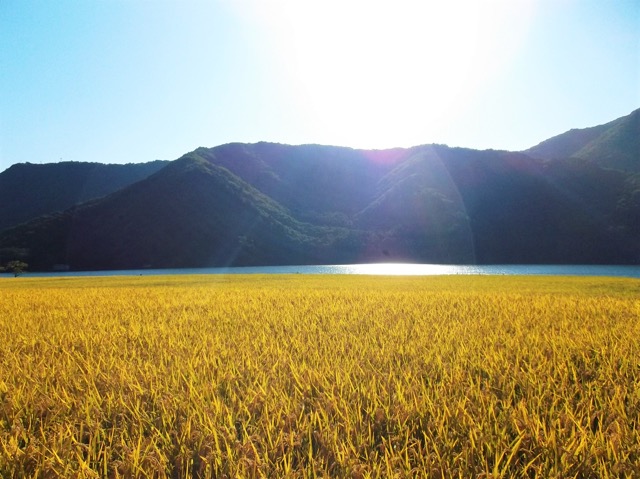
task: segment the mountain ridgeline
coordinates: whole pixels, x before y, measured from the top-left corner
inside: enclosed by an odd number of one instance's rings
[[[0,230],[35,218],[42,215],[57,211],[61,211],[90,200],[104,196],[147,177],[164,167],[169,162],[161,161],[155,161],[147,163],[122,165],[78,162],[64,162],[49,164],[15,164],[0,174]]]
[[[525,153],[535,158],[548,159],[559,159],[573,157],[592,161],[604,167],[636,172],[640,172],[640,108],[630,114],[603,125],[581,129],[574,129],[545,141],[525,151]]]
[[[74,269],[104,269],[346,263],[389,261],[437,263],[583,263],[638,264],[640,260],[640,172],[636,113],[581,134],[570,131],[525,152],[483,151],[434,145],[388,150],[364,150],[318,145],[292,146],[272,143],[230,144],[212,148],[199,148],[168,164],[148,164],[147,174],[121,187],[103,191],[74,179],[74,187],[87,191],[89,202],[36,200],[38,190],[61,192],[72,186],[63,175],[48,174],[58,183],[31,184],[6,178],[19,164],[0,174],[0,189],[11,183],[12,194],[1,191],[0,196],[19,203],[21,194],[29,196],[30,212],[21,214],[20,221],[0,207],[0,263],[18,258],[30,264],[32,270],[49,270],[60,264]]]

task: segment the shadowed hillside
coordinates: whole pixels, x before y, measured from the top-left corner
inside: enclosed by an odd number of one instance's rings
[[[9,189],[2,189],[4,218],[49,213],[0,232],[0,265],[16,258],[28,262],[32,269],[48,270],[59,264],[74,269],[96,269],[347,263],[393,261],[432,263],[635,264],[640,263],[640,174],[601,166],[621,159],[633,146],[632,135],[639,115],[635,113],[609,124],[556,137],[535,148],[551,156],[554,148],[570,157],[551,160],[537,159],[525,153],[489,150],[483,151],[434,145],[388,150],[361,150],[321,145],[233,144],[198,149],[169,164],[154,163],[140,166],[136,182],[130,164],[124,168],[129,185],[117,190],[110,165],[61,164],[48,166],[49,176],[41,174],[38,165],[15,165],[0,176]],[[572,149],[597,159],[580,158]],[[24,191],[24,204],[19,204],[20,191]],[[79,201],[91,197],[95,199],[78,205]]]
[[[330,248],[346,254],[349,250],[348,244],[340,244],[350,236],[347,230],[316,227],[298,222],[281,206],[225,169],[207,162],[196,154],[185,156],[148,178],[102,199],[4,231],[0,245],[16,246],[28,252],[26,259],[38,269],[48,269],[54,264],[69,264],[78,269],[96,269],[158,267],[183,267],[208,265],[277,264],[286,260],[292,263],[325,262],[331,259],[324,250]]]
[[[636,172],[640,172],[640,108],[630,114],[603,125],[582,129],[574,129],[544,141],[537,145],[525,151],[530,156],[543,159],[553,159],[574,157],[590,160],[604,167]]]
[[[147,163],[122,165],[78,162],[65,162],[46,164],[33,164],[29,163],[15,164],[0,174],[0,230],[46,214],[61,211],[92,199],[104,196],[147,177],[165,166],[169,162],[155,161]]]

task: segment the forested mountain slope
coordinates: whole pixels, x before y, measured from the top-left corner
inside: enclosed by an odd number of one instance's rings
[[[122,165],[78,162],[66,162],[42,164],[23,163],[13,165],[0,174],[0,230],[46,214],[64,210],[92,199],[104,196],[147,177],[165,166],[169,162],[159,161],[146,163]]]
[[[607,150],[614,156],[620,138],[629,138],[637,113],[598,128],[590,140],[573,146],[583,152],[588,144],[592,155],[602,155],[600,162],[572,154],[565,158],[540,159],[524,153],[489,150],[484,151],[435,145],[389,150],[361,150],[321,145],[230,144],[212,148],[199,148],[168,164],[147,164],[138,181],[108,192],[115,182],[100,186],[85,179],[81,189],[67,178],[39,176],[38,185],[17,179],[22,166],[7,169],[13,176],[11,202],[23,188],[32,214],[39,209],[49,214],[0,231],[0,264],[16,258],[28,262],[32,269],[47,270],[62,264],[74,269],[352,263],[383,261],[402,261],[432,263],[640,263],[640,174],[604,166]],[[77,206],[86,189],[94,199]],[[77,172],[79,165],[62,165]],[[84,167],[102,171],[98,165]],[[44,192],[38,202],[39,188]]]

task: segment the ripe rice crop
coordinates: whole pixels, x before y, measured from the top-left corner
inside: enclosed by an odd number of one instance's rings
[[[0,278],[0,477],[153,478],[331,477],[348,478],[498,478],[587,478],[640,477],[640,281],[632,279],[550,277],[437,277],[271,276],[250,275],[93,278]]]

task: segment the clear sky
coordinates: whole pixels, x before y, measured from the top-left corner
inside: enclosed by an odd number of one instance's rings
[[[171,160],[198,147],[238,142],[322,143],[367,149],[435,143],[475,148],[524,149],[571,128],[601,124],[627,114],[640,106],[640,0],[388,0],[0,0],[0,172],[15,162],[94,161],[113,163]]]

